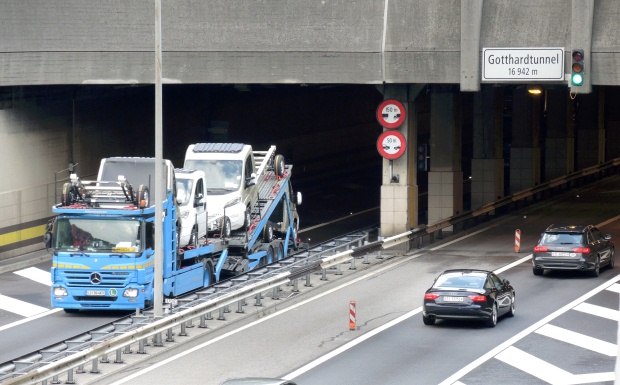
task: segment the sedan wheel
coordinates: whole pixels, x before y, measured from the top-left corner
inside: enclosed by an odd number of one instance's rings
[[[543,269],[538,269],[534,267],[533,270],[533,274],[539,276],[543,274]]]
[[[608,267],[609,269],[613,269],[615,264],[615,251],[612,247],[611,251],[610,260],[609,258]]]
[[[434,325],[435,323],[435,319],[430,318],[423,315],[423,323],[426,325]]]
[[[490,318],[486,323],[488,327],[495,327],[497,323],[498,313],[497,306],[498,305],[494,304],[492,309],[492,313]]]
[[[511,300],[511,304],[509,312],[507,314],[508,317],[514,317],[515,313],[515,297],[513,296]]]

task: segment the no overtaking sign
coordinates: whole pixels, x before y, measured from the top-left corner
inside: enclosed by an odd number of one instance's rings
[[[377,120],[384,128],[391,129],[397,128],[402,125],[405,119],[406,115],[405,109],[402,103],[396,100],[389,99],[382,102],[377,109]]]

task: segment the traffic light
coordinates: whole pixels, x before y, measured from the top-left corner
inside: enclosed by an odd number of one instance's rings
[[[585,67],[584,62],[584,49],[574,49],[572,52],[572,63],[571,86],[579,86],[583,85],[584,81],[584,71]]]
[[[428,169],[428,151],[427,144],[419,144],[417,147],[417,170],[420,171],[427,171]]]

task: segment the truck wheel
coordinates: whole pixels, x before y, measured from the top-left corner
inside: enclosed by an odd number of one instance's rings
[[[274,250],[272,246],[270,245],[265,248],[267,253],[265,257],[264,258],[265,261],[265,265],[274,262]]]
[[[215,280],[213,272],[213,267],[211,262],[207,260],[204,260],[204,279],[203,286],[206,287],[210,286],[211,284],[215,283]]]
[[[269,221],[268,220],[264,227],[262,233],[262,239],[264,243],[270,243],[273,238],[273,224]]]
[[[282,242],[277,242],[274,246],[274,255],[277,261],[279,261],[285,258],[286,258],[285,252],[284,250],[284,246]]]
[[[231,234],[231,222],[229,216],[225,216],[221,218],[220,223],[220,236],[223,238],[229,238]]]
[[[282,177],[284,175],[285,167],[285,160],[283,155],[279,154],[275,155],[274,164],[275,173],[278,177]]]
[[[148,187],[144,185],[141,185],[138,187],[136,207],[142,208],[149,207],[149,192]]]

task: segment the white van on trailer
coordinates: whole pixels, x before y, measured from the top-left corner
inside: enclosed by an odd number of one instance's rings
[[[206,190],[204,172],[199,170],[193,170],[180,168],[176,168],[175,170],[178,209],[178,214],[181,219],[181,225],[179,239],[179,247],[184,248],[189,246],[194,247],[198,247],[199,239],[207,236],[207,211]]]
[[[205,174],[207,189],[207,205],[209,209],[209,222],[213,223],[218,218],[228,218],[230,222],[230,227],[233,231],[243,228],[248,229],[251,224],[251,210],[258,200],[257,179],[264,175],[270,160],[275,158],[275,146],[271,146],[268,151],[254,151],[250,145],[238,143],[197,143],[189,146],[186,152],[184,168],[189,169],[202,170]],[[281,164],[275,165],[281,170],[284,166],[284,160],[281,156]]]

